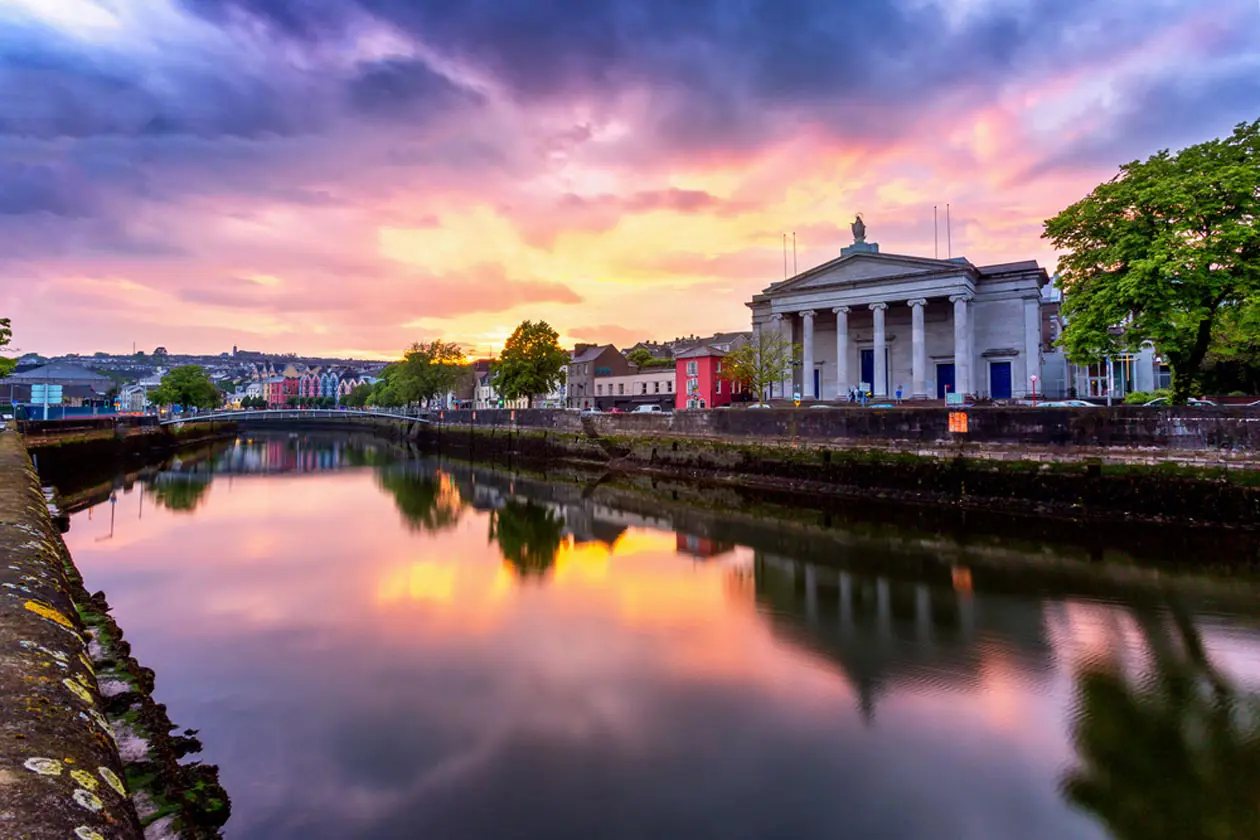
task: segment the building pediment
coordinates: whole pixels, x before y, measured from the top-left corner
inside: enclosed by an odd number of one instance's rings
[[[785,281],[773,284],[763,292],[767,295],[779,295],[823,288],[832,288],[862,284],[866,285],[895,280],[926,278],[935,275],[966,275],[975,271],[969,263],[871,252],[846,255],[816,267]]]

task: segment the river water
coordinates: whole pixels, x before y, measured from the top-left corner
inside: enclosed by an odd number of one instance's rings
[[[832,525],[694,509],[639,488],[534,478],[391,454],[385,445],[359,439],[281,435],[238,442],[210,461],[175,463],[73,517],[67,540],[90,590],[104,589],[139,661],[157,672],[156,697],[181,727],[195,727],[234,804],[226,836],[235,840],[391,838],[978,838],[1260,838],[1260,597],[1251,578],[1192,578],[1093,558],[1069,546],[929,534],[894,525]]]

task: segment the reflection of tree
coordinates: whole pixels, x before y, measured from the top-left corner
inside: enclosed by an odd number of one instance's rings
[[[511,499],[500,509],[491,514],[489,539],[497,542],[505,559],[514,565],[520,577],[543,576],[553,564],[562,540],[563,518],[548,507],[529,501]]]
[[[433,476],[402,470],[384,470],[377,476],[381,486],[393,494],[397,508],[412,529],[434,532],[453,527],[461,517],[463,502],[450,476],[440,472]]]
[[[1260,836],[1260,696],[1239,691],[1209,662],[1197,630],[1188,614],[1174,609],[1174,633],[1153,614],[1138,616],[1152,655],[1152,671],[1142,682],[1132,681],[1118,668],[1093,665],[1078,673],[1073,736],[1080,763],[1065,779],[1065,795],[1071,803],[1093,813],[1116,837],[1125,840],[1180,840],[1186,838],[1217,840]]]
[[[210,486],[210,482],[204,479],[180,477],[168,477],[164,476],[152,485],[151,489],[153,498],[159,505],[178,512],[191,512],[200,504]]]

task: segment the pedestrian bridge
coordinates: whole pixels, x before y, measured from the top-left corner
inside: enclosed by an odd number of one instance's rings
[[[318,421],[333,422],[351,419],[371,418],[410,422],[429,423],[429,419],[397,411],[344,409],[270,409],[266,410],[231,410],[182,415],[160,421],[162,425],[178,425],[221,421],[244,422],[271,422]]]

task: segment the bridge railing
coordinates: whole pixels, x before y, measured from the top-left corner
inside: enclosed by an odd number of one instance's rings
[[[429,422],[425,416],[400,410],[320,409],[278,409],[252,410],[230,410],[181,415],[163,420],[162,425],[224,421],[263,420],[277,421],[288,420],[337,420],[349,417],[373,417],[391,419],[404,419],[415,422]]]

